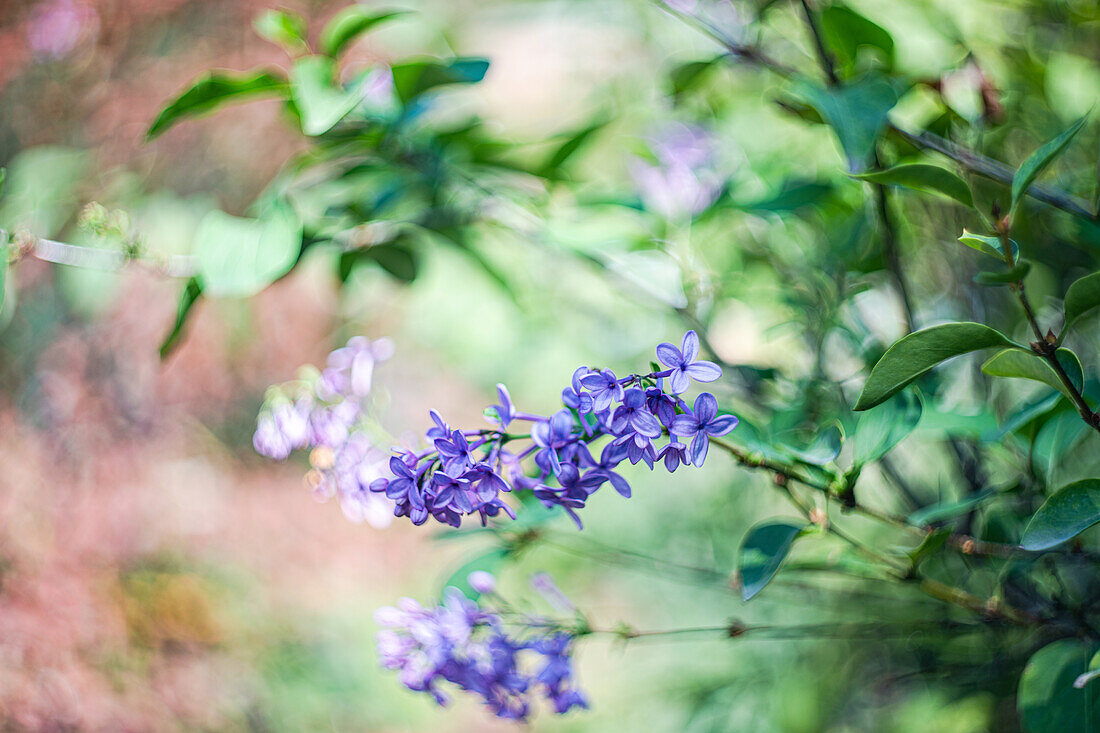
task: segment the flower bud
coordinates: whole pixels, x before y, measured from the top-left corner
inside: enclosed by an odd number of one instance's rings
[[[467,580],[471,588],[478,593],[493,593],[496,588],[496,580],[494,576],[488,572],[479,570],[469,573]]]

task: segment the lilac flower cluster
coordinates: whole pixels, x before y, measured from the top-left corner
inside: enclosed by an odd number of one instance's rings
[[[260,454],[279,460],[285,459],[295,450],[310,449],[312,469],[306,477],[316,499],[323,501],[336,496],[345,514],[354,521],[367,521],[377,527],[384,527],[392,520],[394,505],[381,494],[369,492],[364,487],[385,474],[387,453],[376,448],[364,432],[367,415],[367,399],[371,395],[374,366],[393,355],[393,343],[386,339],[371,341],[363,337],[352,337],[345,346],[335,350],[329,355],[325,369],[308,377],[270,390],[258,420],[252,443]]]
[[[423,524],[430,518],[458,528],[463,516],[477,514],[483,523],[502,512],[516,518],[501,494],[526,489],[548,507],[559,506],[581,526],[576,510],[584,507],[588,498],[606,482],[625,498],[631,495],[630,485],[616,470],[623,461],[646,464],[651,470],[660,461],[670,473],[682,465],[703,466],[711,438],[727,434],[737,425],[737,417],[719,414],[716,399],[709,393],[700,394],[691,406],[681,397],[692,381],[713,382],[722,376],[719,366],[699,359],[699,338],[693,330],[684,335],[679,348],[666,342],[657,347],[657,356],[666,369],[619,378],[610,370],[579,367],[562,393],[563,409],[545,417],[517,411],[505,386],[498,385],[499,403],[485,410],[494,429],[455,430],[434,410],[430,413],[434,425],[426,432],[430,447],[421,451],[398,449],[389,461],[390,475],[370,482],[369,491],[384,495],[395,504],[395,516],[408,516],[414,524]],[[531,426],[525,435],[508,432],[517,421]],[[606,439],[597,460],[592,452],[598,441]],[[660,447],[658,443],[666,435],[669,441]],[[522,440],[520,450],[512,446]]]
[[[376,612],[375,621],[384,628],[377,635],[378,653],[382,666],[399,671],[399,680],[411,690],[430,693],[441,706],[449,701],[441,686],[445,682],[481,697],[494,714],[505,719],[526,720],[534,698],[539,693],[548,699],[557,713],[562,714],[575,707],[587,708],[585,697],[573,686],[571,651],[573,635],[561,629],[520,625],[525,635],[509,632],[501,615],[481,608],[455,588],[447,588],[441,606],[425,609],[413,599],[402,599],[396,607],[383,607]],[[470,575],[471,584],[480,583],[491,593],[492,577],[483,572]]]

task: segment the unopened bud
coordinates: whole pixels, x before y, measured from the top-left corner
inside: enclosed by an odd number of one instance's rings
[[[310,462],[313,467],[322,471],[330,468],[334,465],[335,454],[333,450],[327,446],[318,446],[310,452]]]
[[[819,508],[814,507],[809,513],[809,518],[810,522],[823,528],[826,528],[829,522],[827,514]]]
[[[496,586],[496,579],[490,572],[480,570],[471,572],[467,577],[467,581],[471,588],[475,591],[482,594],[495,592]]]
[[[1045,338],[1047,344],[1053,345],[1057,343],[1057,338],[1055,334],[1049,328]]]
[[[972,554],[975,552],[976,546],[974,539],[968,538],[962,542],[960,549],[965,554]]]

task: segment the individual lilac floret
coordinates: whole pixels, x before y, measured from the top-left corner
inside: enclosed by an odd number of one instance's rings
[[[685,414],[677,416],[673,423],[672,432],[684,438],[692,438],[690,453],[692,463],[696,466],[702,466],[707,454],[709,443],[709,437],[718,437],[727,434],[735,428],[739,421],[734,415],[718,415],[717,400],[710,393],[702,393],[696,398],[693,410],[688,410]]]
[[[489,709],[498,717],[522,721],[527,719],[536,696],[545,697],[559,715],[575,707],[588,707],[584,697],[574,686],[571,657],[573,636],[565,631],[550,631],[533,625],[521,628],[527,635],[514,635],[507,630],[503,618],[467,599],[456,588],[447,588],[441,606],[425,609],[412,599],[404,599],[395,607],[380,608],[375,615],[375,621],[382,627],[377,636],[378,659],[384,667],[398,671],[400,681],[411,690],[431,694],[438,704],[445,705],[449,700],[442,686],[447,683],[481,697]],[[470,578],[471,582],[495,587],[492,576],[484,572],[484,577]]]
[[[675,394],[681,394],[689,388],[691,379],[701,382],[713,382],[721,378],[721,369],[714,362],[698,360],[700,342],[697,334],[693,329],[684,334],[680,349],[669,343],[663,343],[657,346],[657,359],[672,370],[669,376],[671,391]]]
[[[486,571],[472,571],[468,576],[467,581],[471,588],[478,593],[487,594],[495,592],[496,588],[496,580],[494,576]]]
[[[714,137],[702,128],[694,125],[674,124],[658,131],[649,141],[655,160],[634,159],[629,166],[630,175],[646,209],[673,220],[689,219],[709,208],[722,193],[723,179],[717,168],[718,148]]]

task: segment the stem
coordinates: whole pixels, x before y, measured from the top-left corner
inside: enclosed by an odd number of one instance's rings
[[[881,184],[871,184],[875,206],[882,229],[883,243],[883,255],[888,269],[902,302],[907,332],[913,333],[915,326],[913,302],[901,263],[896,228],[889,210],[886,187]],[[876,153],[876,167],[880,167],[878,163],[878,157]]]
[[[839,81],[832,58],[826,47],[815,16],[807,0],[801,0],[801,4],[814,44],[820,65],[831,87],[838,85]]]

